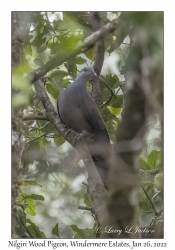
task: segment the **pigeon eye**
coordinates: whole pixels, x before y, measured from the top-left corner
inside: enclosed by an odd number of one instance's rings
[[[85,68],[84,71],[85,72],[88,70]]]

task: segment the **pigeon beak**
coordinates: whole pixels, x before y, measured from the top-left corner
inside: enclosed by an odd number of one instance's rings
[[[97,77],[97,75],[94,71],[93,76]]]

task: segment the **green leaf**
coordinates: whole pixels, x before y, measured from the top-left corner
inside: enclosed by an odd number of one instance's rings
[[[46,89],[49,94],[55,99],[58,97],[59,93],[59,91],[58,86],[54,86],[56,85],[50,82],[46,84]]]
[[[93,202],[89,193],[85,193],[87,194],[84,194],[84,201],[85,205],[89,206],[87,207],[92,207],[93,203]]]
[[[88,59],[89,58],[90,60],[94,60],[96,56],[96,53],[97,49],[95,45],[94,47],[84,52],[84,53]]]
[[[143,190],[144,189],[140,189],[139,200],[139,205],[142,210],[147,211],[153,211],[150,202],[147,197]],[[145,189],[150,198],[152,199],[153,195],[155,194],[153,185],[151,184],[144,186]]]
[[[13,108],[17,108],[22,107],[22,108],[26,107],[29,103],[29,97],[25,95],[27,94],[24,93],[17,93],[19,94],[15,94],[12,98],[12,106]]]
[[[43,38],[43,34],[41,33],[42,34],[38,34],[31,43],[31,45],[38,47],[38,48],[44,44],[45,44],[46,40],[46,37]]]
[[[19,197],[18,198],[18,202],[25,205],[25,212],[30,215],[33,216],[37,215],[36,214],[36,202],[33,200],[40,200],[44,201],[44,197],[42,195],[34,194],[29,195],[25,193],[21,193]]]
[[[24,234],[26,234],[26,213],[24,212],[24,208],[20,207],[22,208],[18,207],[17,212],[17,216],[15,218],[15,225],[13,225],[15,228],[15,235],[18,235],[18,237],[23,238]]]
[[[37,58],[33,60],[34,64],[38,66],[43,66],[44,64],[42,60],[38,58]]]
[[[162,160],[162,152],[160,151],[154,150],[149,154],[147,159],[141,158],[139,160],[141,168],[144,170],[156,169],[160,167]]]
[[[69,36],[62,35],[64,36],[59,36],[59,40],[61,44],[60,45],[61,49],[65,52],[69,52],[73,51],[73,50],[77,45],[80,40],[81,39],[77,36],[74,36],[74,35],[67,37]]]
[[[110,103],[110,106],[116,108],[122,108],[123,102],[123,95],[117,95],[115,99],[114,97]]]
[[[109,106],[107,106],[107,107],[111,113],[115,115],[116,116],[118,116],[120,114],[121,110],[121,108],[116,108]]]
[[[25,208],[25,212],[30,215],[33,216],[37,215],[36,214],[36,203],[33,199],[29,198],[25,198],[25,202],[27,203],[27,207]]]
[[[45,43],[41,45],[42,46],[37,47],[37,52],[44,52],[46,49],[47,48]]]
[[[18,185],[23,186],[28,186],[29,185],[34,186],[38,186],[42,187],[43,186],[39,183],[35,181],[25,180],[22,181],[18,183],[20,184]]]
[[[154,169],[160,167],[160,166],[162,159],[162,153],[161,151],[153,150],[149,155],[147,161],[147,162],[150,167],[150,169]]]
[[[82,64],[86,63],[86,59],[85,59],[81,57],[76,57],[75,59],[75,63],[78,64]]]
[[[65,12],[63,12],[63,20],[61,28],[63,28],[67,31],[68,30],[74,31],[78,29],[79,30],[81,30],[82,27],[80,23],[77,19],[77,15],[76,16],[76,17],[71,14],[74,12],[69,13]],[[77,11],[76,14],[78,14],[79,16],[79,14]],[[60,29],[60,24],[59,27]]]
[[[115,73],[114,75],[110,74],[104,77],[103,75],[101,76],[104,81],[115,91],[115,89],[119,87],[119,79],[117,75]],[[109,97],[110,93],[108,88],[102,83],[101,82],[100,87],[102,97],[102,101],[103,99],[106,103],[106,101]],[[117,101],[119,101],[117,100],[121,97],[119,95],[115,98],[116,97],[112,97],[112,100],[111,100],[109,105],[111,106],[120,108],[122,103],[118,106],[114,106],[110,104],[113,102],[113,103]]]
[[[114,39],[112,34],[110,33],[108,33],[105,37],[105,47],[107,51],[110,47],[111,49],[111,43],[112,43]]]
[[[46,238],[46,234],[45,236],[44,232],[40,231],[39,227],[34,224],[30,219],[28,219],[25,221],[31,225],[27,226],[27,228],[31,235],[35,238]]]
[[[32,49],[30,45],[26,46],[26,48],[24,50],[26,54],[32,56]]]
[[[21,90],[22,91],[26,94],[26,93],[28,90],[30,86],[29,82],[24,79],[25,78],[19,75],[14,73],[12,77],[12,87],[17,90]],[[21,73],[22,75],[22,72]]]
[[[61,81],[61,85],[64,89],[65,88],[69,85],[70,85],[70,83],[69,79],[64,79],[62,80]]]
[[[119,119],[115,116],[111,118],[109,118],[109,120],[105,122],[106,126],[106,127],[109,134],[111,140],[115,142],[116,138],[115,137],[117,127],[119,123]]]
[[[148,173],[148,171],[143,171],[143,169],[140,173],[142,185],[143,183],[144,185],[147,184],[152,184],[154,180],[154,178],[155,176]]]
[[[58,224],[58,222],[52,230],[52,234],[58,236],[59,238],[59,233]]]
[[[57,146],[61,146],[65,141],[64,137],[63,136],[59,136],[59,137],[54,138],[54,142]]]
[[[85,239],[90,238],[95,238],[96,236],[96,228],[94,227],[91,229],[87,228],[83,229],[78,228],[76,225],[72,225],[70,226],[74,232],[76,232],[76,234],[74,236],[74,238],[81,238]]]
[[[144,170],[149,170],[150,169],[149,164],[148,164],[146,159],[142,158],[139,159],[140,168]]]
[[[103,118],[105,122],[109,122],[111,120],[116,118],[117,117],[113,115],[105,105],[101,110],[101,113]]]
[[[34,194],[30,194],[32,195],[28,195],[27,198],[30,198],[34,200],[40,200],[44,201],[44,197],[42,195]]]
[[[20,220],[21,220],[23,224],[21,225],[26,225],[26,214],[23,209],[19,209],[18,212],[19,217],[20,215]]]
[[[113,74],[108,74],[110,75],[106,75],[105,78],[103,75],[101,76],[104,81],[113,89],[118,87],[119,85],[119,81],[120,83],[118,76],[115,74],[111,75]]]
[[[28,62],[24,64],[20,64],[19,66],[13,68],[13,76],[15,75],[24,76],[32,71],[33,71],[33,70]],[[23,79],[23,82],[24,80],[26,85],[27,80]],[[29,86],[29,83],[28,84]],[[22,86],[21,87],[22,89]]]
[[[52,78],[55,77],[58,79],[62,79],[66,76],[68,76],[68,72],[61,70],[57,70],[55,71],[48,76]]]
[[[26,65],[23,67],[19,67],[15,68],[12,77],[12,86],[14,90],[18,90],[14,92],[12,98],[12,105],[14,107],[12,108],[22,106],[20,107],[25,107],[29,104],[30,100],[30,97],[33,91],[29,83],[26,78],[27,70],[28,66]]]
[[[67,62],[64,63],[64,65],[69,73],[69,75],[75,79],[77,75],[77,66],[75,60],[75,59],[73,56],[71,59],[70,57],[67,61]]]
[[[43,137],[39,138],[39,145],[41,150],[45,150],[47,145],[48,145],[49,141],[48,143],[47,137],[46,139],[43,135]]]
[[[155,186],[158,190],[162,190],[163,188],[163,173],[158,173],[155,177],[154,182]]]

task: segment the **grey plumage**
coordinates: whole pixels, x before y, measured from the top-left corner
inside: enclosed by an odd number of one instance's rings
[[[106,182],[109,166],[110,146],[110,142],[108,133],[106,129],[105,124],[98,108],[95,102],[92,98],[88,93],[86,87],[87,82],[92,76],[96,75],[93,68],[89,67],[84,67],[80,72],[78,76],[73,83],[70,84],[61,94],[58,99],[58,110],[61,120],[69,127],[75,131],[79,133],[88,133],[92,135],[89,140],[86,141],[93,160],[95,164],[103,182],[107,186]]]

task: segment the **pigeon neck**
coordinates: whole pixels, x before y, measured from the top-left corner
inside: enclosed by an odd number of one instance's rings
[[[83,77],[83,78],[80,77],[76,79],[75,84],[80,88],[82,88],[80,89],[86,91],[86,84],[88,80],[89,79],[87,79]]]

